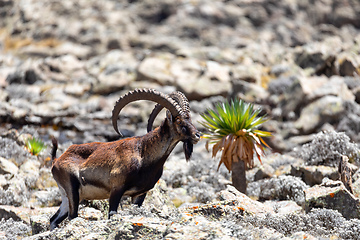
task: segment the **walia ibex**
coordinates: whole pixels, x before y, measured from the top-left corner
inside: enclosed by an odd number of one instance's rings
[[[70,146],[59,158],[55,159],[57,144],[56,140],[53,141],[53,147],[52,156],[53,160],[52,173],[61,192],[62,200],[61,206],[50,220],[51,229],[56,228],[67,216],[71,219],[77,217],[79,202],[84,199],[91,200],[109,198],[109,218],[116,213],[122,196],[126,195],[131,197],[134,204],[141,206],[148,191],[152,189],[162,175],[164,163],[178,142],[183,141],[186,159],[188,160],[192,154],[193,146],[200,140],[200,134],[191,121],[189,103],[186,97],[181,92],[175,92],[168,95],[152,89],[137,89],[127,93],[116,102],[112,114],[112,121],[114,129],[120,134],[117,125],[117,119],[122,108],[133,101],[142,100],[149,100],[158,103],[150,116],[147,135],[128,138],[106,143],[96,142]],[[163,107],[167,109],[166,117],[160,126],[151,131],[152,125],[156,116]]]

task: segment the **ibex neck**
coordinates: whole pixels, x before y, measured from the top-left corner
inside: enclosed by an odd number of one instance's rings
[[[147,134],[143,137],[143,147],[142,151],[144,156],[151,158],[149,161],[161,161],[163,165],[167,158],[174,148],[179,141],[175,139],[174,134],[172,134],[169,127],[165,121],[161,126],[155,129]]]

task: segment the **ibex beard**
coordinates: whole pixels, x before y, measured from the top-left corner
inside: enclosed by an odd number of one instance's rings
[[[59,209],[50,219],[50,227],[52,231],[67,217],[71,219],[78,217],[79,201],[84,200],[109,199],[109,218],[116,213],[122,196],[126,195],[131,197],[134,204],[141,206],[149,190],[153,188],[162,175],[164,163],[174,148],[181,140],[184,144],[184,151],[186,160],[190,159],[194,146],[200,139],[200,133],[191,122],[189,102],[182,92],[174,92],[167,95],[152,89],[137,89],[127,93],[116,102],[112,115],[113,128],[120,134],[117,125],[117,119],[121,109],[129,103],[139,100],[149,100],[157,103],[149,119],[148,126],[148,133],[143,136],[133,137],[105,143],[97,142],[74,145],[70,146],[60,157],[56,159],[57,142],[54,138],[52,156],[53,160],[52,173],[61,193],[62,202]],[[167,108],[166,117],[158,128],[152,129],[153,121],[162,108]]]

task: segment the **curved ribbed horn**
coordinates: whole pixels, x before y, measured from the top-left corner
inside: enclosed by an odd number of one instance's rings
[[[148,118],[147,132],[153,131],[152,130],[153,123],[156,117],[163,108],[163,106],[159,104],[156,104],[153,110],[150,115],[149,120]]]
[[[116,103],[112,112],[112,123],[115,130],[118,134],[123,135],[118,131],[117,120],[118,116],[123,107],[132,102],[139,100],[148,100],[153,101],[161,105],[169,110],[174,117],[176,117],[179,115],[183,115],[183,110],[176,101],[171,98],[167,95],[157,91],[153,89],[136,89],[133,91],[131,91],[119,98],[119,99]]]
[[[179,104],[183,111],[185,115],[183,116],[186,118],[190,118],[190,105],[188,100],[185,95],[182,92],[178,91],[177,91],[172,93],[171,92],[170,97],[173,99]]]
[[[182,92],[176,91],[171,93],[167,96],[169,96],[173,99],[179,104],[183,111],[183,117],[186,118],[190,118],[190,107],[189,102],[185,95]],[[148,121],[147,130],[149,133],[152,129],[153,123],[155,119],[164,106],[160,105],[162,104],[157,104],[151,113]]]

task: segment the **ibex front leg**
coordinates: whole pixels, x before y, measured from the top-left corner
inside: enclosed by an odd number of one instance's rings
[[[125,187],[120,187],[120,188],[112,190],[110,194],[109,203],[109,211],[108,218],[110,219],[112,215],[116,214],[120,201],[122,197],[125,192]]]

